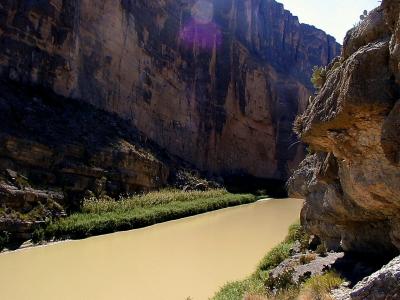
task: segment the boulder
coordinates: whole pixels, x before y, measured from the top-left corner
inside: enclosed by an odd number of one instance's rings
[[[395,300],[400,299],[400,257],[397,257],[378,271],[367,277],[361,281],[351,289],[347,287],[343,287],[337,290],[333,291],[332,295],[334,300],[364,300],[368,299],[375,300]]]

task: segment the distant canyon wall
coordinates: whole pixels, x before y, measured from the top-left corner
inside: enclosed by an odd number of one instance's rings
[[[278,3],[272,0],[119,0],[0,0],[0,77],[10,79],[23,85],[33,85],[47,88],[62,96],[87,102],[128,120],[148,138],[175,155],[203,170],[218,174],[243,173],[259,177],[282,179],[301,160],[303,152],[291,130],[295,116],[304,110],[312,90],[309,80],[313,65],[325,65],[340,53],[340,45],[322,31],[301,23]]]

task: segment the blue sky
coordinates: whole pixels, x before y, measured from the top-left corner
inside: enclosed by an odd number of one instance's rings
[[[313,25],[323,30],[332,35],[342,44],[345,34],[353,25],[359,21],[359,17],[365,9],[369,11],[381,4],[380,1],[376,0],[277,0],[285,5],[285,8],[291,11],[295,15],[299,17],[301,23],[305,23]]]

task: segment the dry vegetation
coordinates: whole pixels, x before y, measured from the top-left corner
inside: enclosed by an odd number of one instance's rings
[[[66,218],[58,220],[41,229],[35,231],[34,236],[34,241],[39,242],[45,240],[73,238],[77,239],[91,236],[144,227],[158,223],[190,216],[232,206],[255,202],[257,200],[255,196],[248,194],[232,194],[223,189],[213,189],[215,190],[186,192],[179,190],[165,190],[143,194],[117,200],[112,199],[108,197],[103,197],[99,199],[93,197],[84,201],[83,207],[81,212],[73,214]]]

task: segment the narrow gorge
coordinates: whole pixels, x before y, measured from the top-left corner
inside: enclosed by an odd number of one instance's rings
[[[291,129],[295,115],[303,110],[313,89],[309,81],[313,65],[325,65],[340,53],[340,47],[333,38],[314,27],[302,24],[278,3],[272,0],[252,1],[156,1],[78,1],[49,0],[45,1],[2,1],[1,12],[2,17],[0,43],[1,50],[1,77],[22,85],[41,87],[61,96],[92,104],[96,107],[118,115],[150,140],[169,152],[193,164],[198,169],[220,175],[242,173],[258,177],[284,179],[302,156],[301,147],[292,146],[296,141]],[[210,10],[207,17],[195,11],[205,7]],[[211,22],[204,21],[200,18],[210,18]]]
[[[139,294],[146,296],[146,289],[153,289],[153,297],[182,297],[192,290],[201,298],[216,293],[213,300],[263,300],[267,299],[326,300],[400,300],[400,0],[382,0],[373,11],[366,11],[347,33],[342,46],[330,35],[311,25],[304,24],[280,3],[271,0],[0,0],[0,253],[0,260],[8,269],[0,269],[0,295],[15,299],[38,299],[42,285],[35,284],[16,292],[19,282],[8,274],[36,274],[37,280],[53,280],[54,290],[65,290],[65,280],[52,265],[42,269],[47,273],[25,272],[27,261],[33,261],[41,253],[51,253],[56,260],[63,261],[62,255],[81,258],[74,265],[78,286],[89,273],[99,273],[107,282],[110,269],[118,279],[111,284],[125,283],[118,296],[123,300],[131,288],[128,266],[136,271],[135,285],[142,280],[148,284]],[[115,291],[93,277],[90,290],[82,286],[82,294],[108,298]],[[232,271],[198,284],[211,267]],[[143,259],[133,259],[137,244],[120,251],[134,235],[142,248]],[[251,275],[247,271],[265,251],[270,251]],[[299,215],[300,221],[290,226],[288,237],[276,246],[286,228]],[[154,283],[156,270],[163,278],[164,291]],[[168,258],[178,247],[180,253],[172,268]],[[146,245],[148,234],[155,234],[156,246]],[[166,262],[148,267],[140,264],[146,260]],[[174,236],[179,230],[182,234],[175,243],[161,232]],[[185,289],[180,290],[176,278],[187,280]],[[185,268],[185,259],[195,262],[189,272]],[[77,298],[81,291],[77,289],[64,296]],[[225,279],[236,280],[214,291]],[[32,247],[38,244],[50,244],[46,250]],[[108,236],[89,238],[119,231],[128,231]],[[88,249],[99,249],[97,259]],[[72,267],[63,260],[65,273]],[[100,261],[109,263],[99,272]],[[117,268],[113,258],[121,254]],[[57,244],[53,242],[86,239]],[[240,282],[238,275],[249,276]],[[169,276],[166,270],[178,272]],[[213,213],[234,206],[242,206]]]
[[[250,176],[257,178],[286,180],[291,170],[303,159],[304,151],[292,131],[292,124],[297,114],[303,111],[313,90],[309,80],[313,65],[325,65],[340,53],[340,45],[330,36],[311,26],[303,24],[280,4],[272,0],[245,1],[227,0],[172,1],[94,0],[73,1],[59,0],[24,1],[4,0],[0,3],[0,75],[1,80],[0,111],[1,132],[0,137],[0,204],[17,211],[30,212],[43,202],[49,214],[60,215],[63,209],[75,211],[88,189],[97,195],[104,193],[113,196],[167,186],[180,166],[198,170],[207,177]]]

